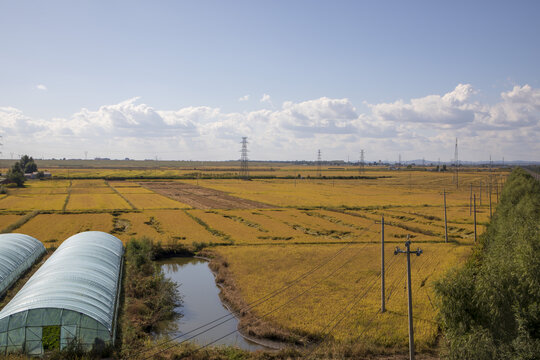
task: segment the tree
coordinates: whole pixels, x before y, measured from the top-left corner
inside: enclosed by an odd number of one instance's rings
[[[28,156],[29,155],[23,155],[21,158],[20,163],[21,169],[23,169],[25,174],[26,173],[32,173],[38,171],[38,168],[33,158]]]
[[[18,187],[22,187],[23,186],[26,179],[24,175],[24,172],[21,166],[20,162],[16,162],[8,171],[7,175],[7,179],[11,181],[17,185]]]

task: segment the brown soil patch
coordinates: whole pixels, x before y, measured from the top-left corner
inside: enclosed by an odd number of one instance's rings
[[[169,182],[141,182],[140,185],[149,189],[155,192],[193,207],[197,209],[253,209],[268,208],[275,207],[268,204],[236,197],[230,195],[224,192],[195,185],[179,182]]]

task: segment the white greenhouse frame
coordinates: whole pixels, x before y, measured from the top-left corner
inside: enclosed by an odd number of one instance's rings
[[[2,297],[9,288],[37,261],[46,251],[42,243],[36,239],[28,235],[13,233],[7,234],[0,234],[0,297]]]
[[[62,350],[75,338],[85,349],[114,343],[116,334],[116,321],[120,291],[124,248],[121,241],[112,235],[96,231],[78,233],[64,241],[52,255],[28,281],[25,285],[5,307],[0,313],[0,354],[13,353],[26,353],[30,355],[44,355],[43,336],[43,328],[54,327],[60,331],[59,346]]]

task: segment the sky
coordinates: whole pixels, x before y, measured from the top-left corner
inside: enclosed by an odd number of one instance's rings
[[[540,1],[340,1],[293,0],[283,1],[119,1],[0,1],[0,158],[12,158],[24,153],[39,158],[92,158],[96,157],[177,160],[234,160],[240,158],[241,138],[247,136],[250,160],[316,160],[319,148],[323,160],[358,161],[362,148],[367,161],[421,159],[451,161],[457,137],[460,160],[540,160],[540,34]]]

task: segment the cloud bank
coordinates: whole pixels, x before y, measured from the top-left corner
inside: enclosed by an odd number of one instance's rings
[[[395,160],[400,153],[407,159],[449,160],[452,156],[455,137],[460,138],[460,158],[467,160],[487,159],[490,154],[495,158],[539,160],[540,148],[537,141],[540,137],[540,90],[525,84],[501,93],[497,103],[487,104],[475,100],[477,92],[470,84],[460,84],[446,94],[434,94],[407,100],[397,100],[391,103],[365,104],[367,112],[360,112],[349,99],[333,99],[324,97],[300,102],[285,101],[281,106],[247,112],[223,112],[218,108],[202,106],[168,110],[155,109],[137,97],[115,104],[102,106],[97,109],[82,109],[68,118],[39,119],[28,116],[21,110],[11,107],[0,107],[0,134],[4,139],[4,152],[27,153],[35,156],[81,158],[86,150],[91,157],[130,158],[151,158],[193,160],[223,160],[239,158],[241,136],[248,136],[250,143],[250,158],[265,160],[280,160],[315,159],[317,149],[321,149],[324,159],[357,160],[360,149],[365,149],[367,160]],[[260,101],[272,105],[269,94],[264,94]]]

